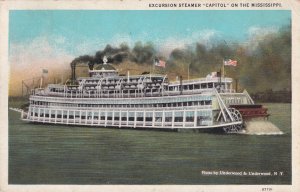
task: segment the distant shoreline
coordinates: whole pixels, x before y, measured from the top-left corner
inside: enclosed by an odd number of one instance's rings
[[[258,92],[251,94],[250,94],[254,101],[258,102],[277,103],[291,103],[292,93],[290,90],[285,90],[287,89],[277,91],[273,91],[271,88],[270,90],[262,91],[263,92]]]

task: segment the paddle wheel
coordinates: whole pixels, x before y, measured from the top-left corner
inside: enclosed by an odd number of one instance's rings
[[[229,133],[236,133],[241,131],[244,127],[244,125],[242,124],[237,124],[235,125],[231,125],[224,127],[223,128],[224,132]],[[233,108],[228,108],[229,111],[235,122],[236,121],[243,121],[243,118],[241,114],[237,109]]]
[[[232,124],[224,126],[222,130],[226,133],[237,133],[243,130],[244,128],[243,117],[239,110],[233,107],[227,106],[226,105],[218,92],[215,89],[215,94],[218,102],[219,108],[220,106],[220,111],[216,119],[217,122],[223,121],[224,122],[233,122]],[[238,122],[239,123],[234,123],[234,122]]]
[[[242,116],[243,120],[250,120],[254,118],[260,118],[267,119],[269,115],[268,113],[268,109],[263,107],[262,105],[252,104],[248,105],[230,105],[230,108],[234,108],[238,110]]]

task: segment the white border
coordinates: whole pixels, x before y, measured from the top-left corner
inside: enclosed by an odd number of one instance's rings
[[[118,191],[188,191],[192,192],[195,191],[232,191],[230,192],[241,191],[262,191],[263,188],[272,188],[272,192],[300,191],[299,183],[300,181],[299,170],[300,160],[299,158],[300,154],[300,125],[299,127],[300,103],[298,100],[300,97],[300,83],[296,80],[300,80],[300,0],[284,0],[280,1],[260,0],[250,1],[241,0],[239,1],[235,0],[230,2],[240,3],[265,2],[281,2],[283,6],[280,8],[258,8],[254,9],[248,8],[243,10],[292,10],[292,185],[8,185],[8,97],[8,84],[9,76],[8,53],[8,14],[9,10],[33,10],[38,9],[42,10],[51,9],[59,9],[70,10],[74,9],[93,10],[121,10],[125,9],[130,10],[136,10],[134,9],[145,10],[155,9],[162,10],[176,10],[176,8],[151,8],[147,7],[149,3],[159,3],[159,1],[128,0],[112,1],[107,0],[79,1],[43,1],[41,4],[41,1],[10,1],[0,0],[0,54],[0,138],[0,191],[79,191],[109,191],[113,192]],[[160,3],[167,3],[204,2],[224,2],[228,3],[230,1],[222,0],[206,0],[202,1],[182,0],[165,1],[161,0]],[[177,8],[181,10],[214,10],[210,8]],[[223,10],[238,10],[241,8],[227,8]],[[214,8],[219,10],[223,8]]]

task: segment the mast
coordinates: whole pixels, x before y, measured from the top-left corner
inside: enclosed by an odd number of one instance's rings
[[[190,64],[188,64],[188,79],[189,81],[190,71]]]
[[[223,71],[222,76],[224,79],[225,77],[225,63],[224,65],[225,61],[223,58],[222,69]]]
[[[180,95],[182,95],[183,89],[182,80],[182,76],[180,74]]]

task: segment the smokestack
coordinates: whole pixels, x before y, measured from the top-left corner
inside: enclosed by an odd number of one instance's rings
[[[95,63],[89,62],[88,64],[89,70],[93,70],[94,64]]]
[[[72,83],[75,83],[76,77],[75,71],[76,67],[77,64],[80,63],[88,64],[88,65],[90,69],[93,68],[94,62],[94,57],[88,55],[84,55],[79,57],[78,57],[74,59],[71,63],[71,67],[72,71],[71,77]]]
[[[76,63],[74,62],[72,62],[71,65],[71,72],[72,70],[71,75],[71,79],[72,83],[75,83],[76,76],[75,71],[76,67]]]
[[[183,90],[182,81],[182,76],[180,74],[180,94],[182,95]]]
[[[235,79],[236,85],[235,86],[235,90],[237,94],[238,91],[238,79]]]

